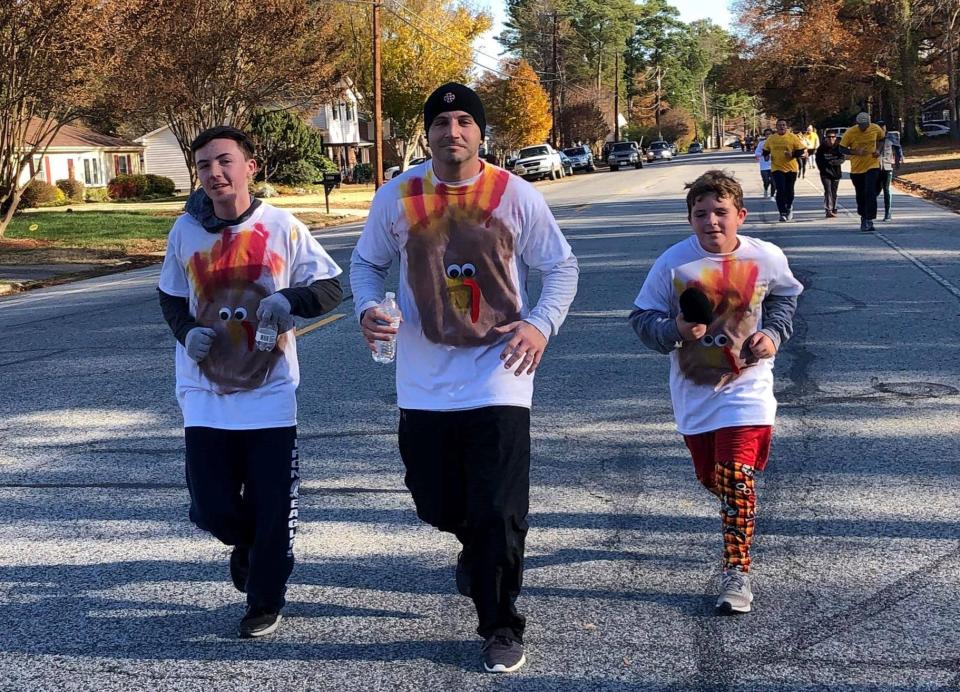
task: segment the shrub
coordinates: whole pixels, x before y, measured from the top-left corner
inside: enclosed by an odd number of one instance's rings
[[[277,190],[272,185],[262,182],[254,184],[251,188],[251,191],[254,196],[258,198],[269,198],[279,196]]]
[[[104,187],[87,188],[85,197],[87,202],[107,202],[111,201],[108,188]]]
[[[282,165],[273,176],[273,180],[279,183],[295,186],[313,183],[322,180],[322,174],[318,168],[313,163],[304,160],[300,160]]]
[[[20,207],[25,208],[48,206],[52,206],[63,204],[66,200],[66,196],[62,190],[56,186],[36,179],[30,182],[24,190],[21,198]]]
[[[316,167],[320,170],[321,173],[326,172],[338,172],[339,168],[332,160],[325,156],[319,155],[312,161]]]
[[[175,192],[175,184],[173,180],[167,177],[151,174],[146,174],[147,184],[147,193],[162,196],[172,196]]]
[[[372,180],[372,165],[365,163],[359,163],[355,165],[353,173],[353,180],[357,183],[364,183]]]
[[[83,182],[71,178],[67,179],[56,180],[56,185],[65,195],[70,201],[83,202],[85,198],[85,187]]]
[[[149,185],[147,176],[141,175],[119,174],[108,183],[109,196],[115,199],[127,199],[138,198],[147,193]]]

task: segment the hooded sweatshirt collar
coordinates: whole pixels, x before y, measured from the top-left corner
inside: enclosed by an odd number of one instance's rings
[[[200,188],[192,193],[186,202],[185,211],[203,226],[206,231],[213,233],[218,233],[229,227],[237,225],[244,222],[254,213],[261,203],[259,198],[252,198],[250,207],[237,219],[225,220],[218,218],[215,213],[212,201],[204,190]]]

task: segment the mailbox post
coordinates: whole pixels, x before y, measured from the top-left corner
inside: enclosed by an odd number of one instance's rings
[[[332,189],[340,185],[342,178],[340,172],[323,172],[323,183],[325,194],[326,213],[329,215],[330,211],[329,206],[329,195]]]

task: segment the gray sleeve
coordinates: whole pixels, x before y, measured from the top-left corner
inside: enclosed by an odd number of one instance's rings
[[[350,284],[354,299],[355,316],[360,320],[365,310],[381,302],[384,296],[385,281],[389,270],[389,266],[379,266],[363,258],[355,247],[351,257]]]
[[[763,327],[760,331],[770,337],[778,350],[793,334],[793,318],[798,302],[798,296],[786,296],[770,294],[764,298],[762,305],[762,321]]]
[[[523,320],[532,324],[548,338],[558,333],[560,327],[566,317],[577,291],[579,272],[578,259],[571,252],[567,258],[543,274],[541,293],[537,304]]]
[[[640,338],[641,342],[650,349],[661,353],[668,354],[682,345],[682,338],[677,327],[676,320],[665,313],[656,310],[636,308],[629,316],[629,321],[633,328]]]

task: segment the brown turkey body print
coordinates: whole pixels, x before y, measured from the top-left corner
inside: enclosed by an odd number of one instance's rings
[[[404,183],[400,199],[409,230],[406,245],[408,273],[407,280],[418,310],[424,335],[430,342],[452,346],[476,346],[493,344],[503,338],[494,328],[520,319],[520,298],[516,291],[514,236],[506,226],[492,214],[501,201],[510,173],[488,166],[477,184],[465,189],[452,187],[423,178],[414,178]]]
[[[766,292],[766,285],[758,282],[759,269],[755,262],[739,260],[731,257],[722,262],[700,261],[678,268],[674,275],[674,290],[677,295],[690,288],[697,288],[707,296],[713,311],[713,318],[702,338],[697,341],[685,343],[677,354],[679,367],[683,377],[698,385],[709,385],[718,389],[739,378],[743,370],[755,364],[756,360],[745,346],[747,339],[758,330],[761,304]]]
[[[271,351],[258,351],[254,339],[258,324],[256,314],[261,300],[273,292],[273,276],[283,268],[283,259],[268,248],[269,231],[258,222],[253,228],[239,231],[227,229],[208,252],[196,252],[189,261],[188,274],[193,284],[197,302],[195,314],[198,324],[214,329],[216,336],[208,356],[200,364],[200,369],[220,394],[255,389],[265,382],[273,366],[281,356],[287,334],[281,334],[276,348]]]

